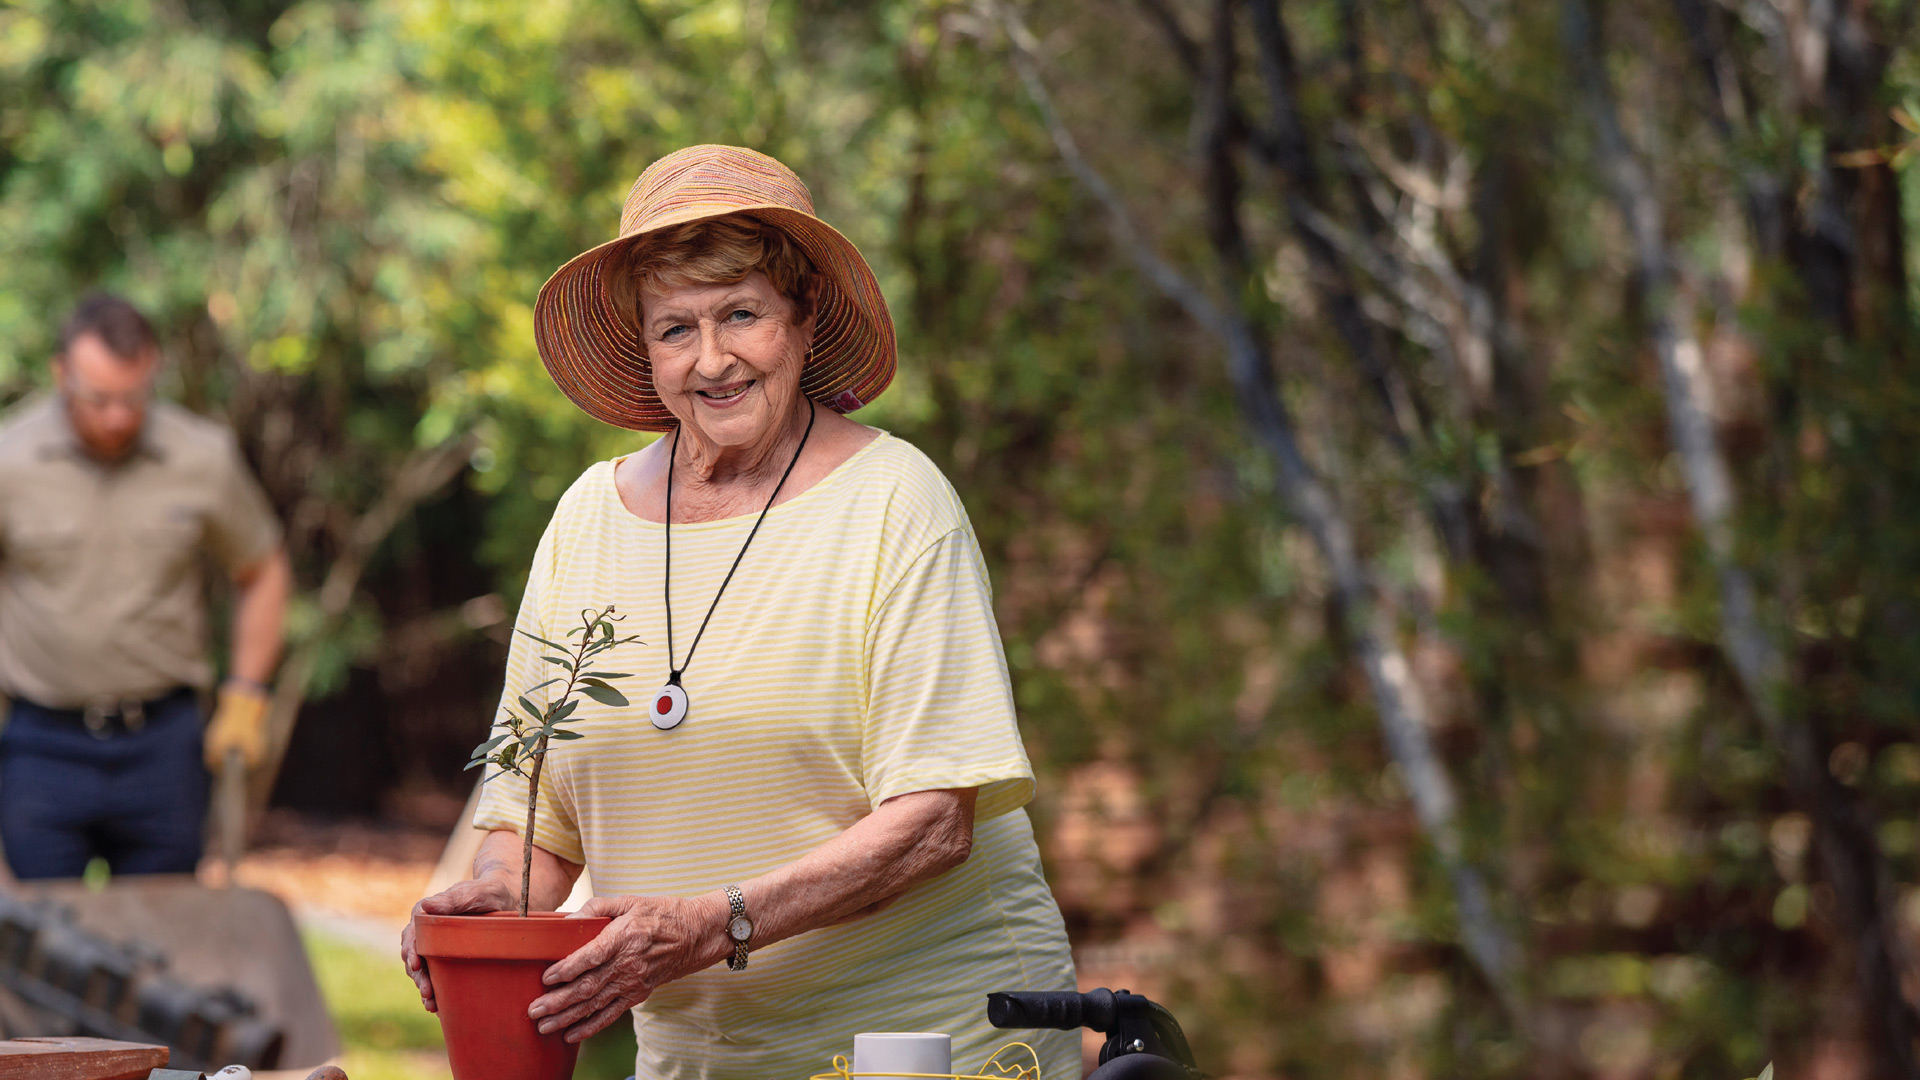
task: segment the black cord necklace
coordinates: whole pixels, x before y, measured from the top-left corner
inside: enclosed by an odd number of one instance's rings
[[[797,464],[810,436],[816,415],[813,403],[808,401],[809,415],[807,426],[793,457],[769,498],[718,590],[683,662],[675,667],[673,659],[674,654],[671,589],[671,509],[673,478],[680,429],[676,427],[670,453],[666,500],[664,592],[668,643],[669,678],[657,693],[650,714],[651,723],[660,730],[670,730],[684,721],[689,709],[689,699],[681,684],[681,678],[691,661],[721,597],[782,488]]]

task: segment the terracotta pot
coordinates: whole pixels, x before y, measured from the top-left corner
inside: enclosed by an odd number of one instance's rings
[[[454,1080],[569,1080],[580,1048],[563,1040],[564,1031],[542,1036],[526,1012],[532,1001],[547,991],[541,976],[548,967],[591,941],[610,920],[604,917],[571,918],[555,913],[535,913],[523,918],[509,912],[484,915],[415,915],[415,948],[427,962]]]

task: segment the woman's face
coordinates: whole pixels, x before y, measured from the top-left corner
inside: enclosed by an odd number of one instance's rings
[[[643,290],[640,297],[644,335],[657,393],[685,430],[722,450],[750,450],[776,440],[798,405],[800,376],[812,340],[813,318],[796,320],[796,304],[780,293],[760,271],[734,284],[691,285],[664,291]]]

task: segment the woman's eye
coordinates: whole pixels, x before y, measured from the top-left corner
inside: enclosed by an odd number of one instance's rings
[[[736,309],[728,315],[728,320],[736,323],[743,322],[753,318],[753,313],[746,309]]]
[[[689,328],[684,325],[675,325],[667,328],[661,332],[659,336],[661,340],[669,342],[676,341],[683,337]]]

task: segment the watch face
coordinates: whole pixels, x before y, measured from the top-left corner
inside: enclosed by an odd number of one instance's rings
[[[751,922],[745,915],[735,917],[728,923],[728,935],[732,940],[743,942],[751,938],[753,926]]]

